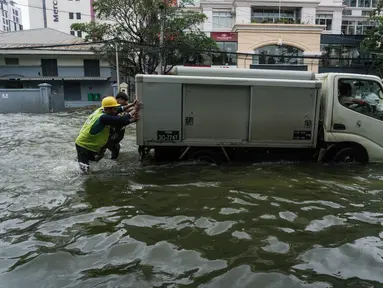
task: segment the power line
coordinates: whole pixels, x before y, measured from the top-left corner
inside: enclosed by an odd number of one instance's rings
[[[18,4],[16,5],[20,6],[37,9],[49,11],[54,11],[54,9],[48,8],[43,8],[39,6],[30,5],[22,4]],[[66,13],[79,13],[83,16],[93,17],[91,16],[93,15],[77,12],[72,12],[63,10],[59,10],[59,12]],[[342,34],[335,35],[327,34],[325,35],[328,37],[337,37],[338,39],[338,35],[340,35],[345,36]],[[221,28],[226,28],[229,30],[233,29],[232,28],[219,24],[220,29]],[[311,17],[315,17],[316,13],[309,13],[304,15],[308,15]],[[241,10],[241,8],[237,7],[236,11],[242,12],[241,11],[247,12],[247,10]],[[99,20],[112,21],[116,21],[110,18],[105,18],[107,19],[101,19]],[[346,39],[349,41],[355,41],[355,43],[359,42],[358,40],[354,39]],[[200,24],[202,25],[205,23],[211,23],[212,25],[212,19],[211,21],[207,21]],[[268,33],[262,32],[258,32],[258,34],[262,34],[266,35]],[[188,7],[179,7],[179,9],[186,9],[190,7]],[[242,24],[240,23],[234,23],[233,27],[236,24]],[[72,19],[75,20],[83,20],[81,19]],[[198,13],[203,13],[203,9],[202,11]],[[368,18],[364,20],[367,22]],[[359,36],[357,35],[352,35],[355,36]]]
[[[280,58],[282,57],[290,59],[302,59],[325,60],[339,60],[346,61],[358,59],[359,61],[366,60],[370,61],[374,59],[368,58],[336,57],[329,57],[325,55],[308,56],[306,55],[291,55],[269,54],[254,53],[234,52],[230,52],[215,50],[199,49],[191,48],[183,46],[171,45],[164,45],[163,49],[168,51],[177,51],[190,52],[192,57],[194,53],[195,54],[215,54],[234,55],[238,57],[242,56],[243,58],[252,57],[259,57],[263,56]],[[93,42],[75,43],[69,44],[37,45],[31,46],[15,47],[6,47],[0,48],[0,51],[13,50],[20,50],[59,51],[87,51],[94,52],[91,49],[85,50],[52,49],[46,49],[49,48],[59,48],[77,46],[87,46],[103,44],[113,43],[117,41],[120,44],[124,44],[135,47],[140,47],[153,48],[153,53],[157,53],[156,49],[157,50],[161,49],[159,45],[143,43],[113,39],[108,40]],[[133,49],[130,46],[129,49]],[[374,53],[378,55],[378,53]]]

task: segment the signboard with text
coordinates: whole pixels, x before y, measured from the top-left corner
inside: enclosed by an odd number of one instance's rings
[[[237,32],[211,32],[211,34],[210,35],[213,40],[221,42],[237,42],[238,40],[238,36]]]

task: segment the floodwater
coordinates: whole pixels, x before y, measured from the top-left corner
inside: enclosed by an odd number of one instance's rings
[[[327,167],[319,164],[267,163],[243,167],[233,166],[219,167],[192,164],[154,165],[143,166],[139,165],[133,125],[128,130],[118,162],[105,159],[93,166],[90,175],[80,176],[73,141],[87,115],[83,111],[52,115],[0,115],[0,287],[37,287],[204,287],[220,288],[243,287],[383,287],[383,165]]]

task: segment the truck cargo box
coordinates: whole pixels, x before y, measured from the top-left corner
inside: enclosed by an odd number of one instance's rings
[[[308,148],[315,147],[316,143],[319,115],[319,97],[318,92],[321,87],[321,82],[311,78],[311,73],[297,72],[294,79],[276,79],[261,73],[258,78],[240,77],[230,77],[228,72],[227,77],[217,77],[166,75],[136,75],[137,99],[143,103],[144,107],[140,113],[141,117],[137,124],[137,145],[142,147],[175,146],[267,147],[296,148]]]

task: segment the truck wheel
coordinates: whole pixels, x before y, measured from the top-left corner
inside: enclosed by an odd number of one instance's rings
[[[190,158],[193,160],[191,161],[198,161],[205,162],[218,165],[222,163],[222,158],[220,154],[216,152],[207,150],[199,150],[192,154]]]
[[[367,157],[364,152],[357,148],[353,147],[347,147],[340,149],[337,153],[336,151],[335,155],[333,159],[333,162],[338,163],[342,162],[345,163],[354,163],[352,162],[366,163],[367,161]]]

